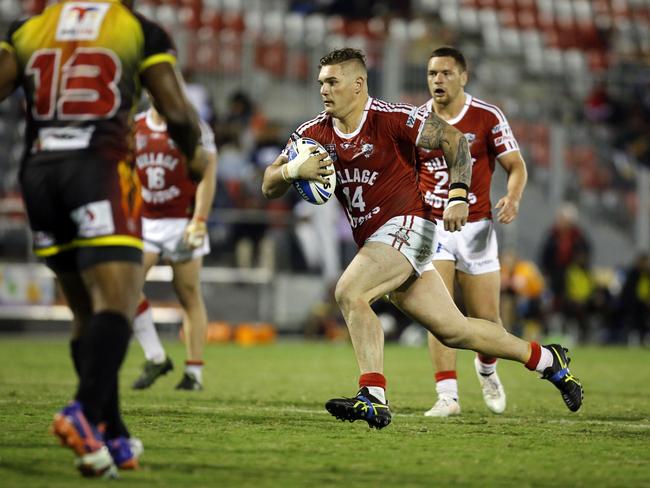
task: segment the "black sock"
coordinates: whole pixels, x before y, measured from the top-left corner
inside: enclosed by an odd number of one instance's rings
[[[124,437],[129,438],[130,434],[120,414],[119,401],[119,380],[116,379],[116,381],[110,391],[110,393],[104,409],[103,419],[106,423],[105,437],[107,440],[119,437]]]
[[[70,340],[70,355],[72,358],[72,364],[74,365],[74,369],[77,373],[77,378],[81,378],[81,337],[76,337],[78,338]]]
[[[131,332],[128,320],[124,315],[113,312],[101,312],[94,315],[90,320],[80,348],[81,352],[81,375],[76,400],[82,403],[85,415],[91,423],[97,424],[103,420],[104,412],[112,391],[116,388],[118,372],[126,353]]]

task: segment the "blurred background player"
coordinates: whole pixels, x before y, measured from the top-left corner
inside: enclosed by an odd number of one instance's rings
[[[386,379],[384,375],[384,338],[380,322],[370,304],[388,294],[395,305],[438,337],[448,346],[477,350],[487,355],[515,360],[540,373],[560,390],[566,406],[575,412],[582,404],[582,386],[569,372],[566,350],[559,345],[541,346],[536,343],[529,343],[509,334],[498,324],[462,316],[431,263],[434,251],[436,225],[427,218],[429,213],[420,194],[414,170],[416,145],[432,149],[442,149],[450,169],[450,197],[443,214],[444,226],[449,231],[461,230],[468,216],[468,194],[472,170],[468,143],[462,133],[445,122],[432,110],[424,120],[422,109],[406,104],[391,104],[369,97],[365,56],[356,49],[347,48],[333,51],[320,60],[319,85],[325,111],[299,126],[291,138],[308,137],[320,142],[327,150],[331,159],[322,155],[289,161],[284,152],[265,170],[262,191],[267,198],[280,198],[297,178],[322,181],[324,175],[331,174],[325,167],[333,162],[337,175],[336,197],[345,209],[359,251],[337,282],[335,295],[349,330],[360,372],[358,393],[353,398],[333,398],[326,403],[327,411],[340,420],[363,420],[379,430],[391,422],[392,415],[386,399]]]
[[[497,202],[498,222],[508,224],[516,218],[527,179],[526,166],[506,118],[499,108],[476,98],[464,91],[468,78],[466,60],[460,51],[452,47],[442,47],[433,51],[428,62],[427,73],[428,86],[432,98],[422,107],[431,110],[463,133],[468,142],[472,158],[472,181],[470,186],[468,223],[458,232],[448,232],[442,225],[443,212],[448,198],[449,170],[442,151],[419,150],[420,187],[438,222],[438,242],[433,263],[453,298],[456,281],[461,291],[467,315],[499,323],[500,277],[497,239],[491,213],[490,188],[496,160],[507,172],[507,194]],[[437,401],[425,416],[444,417],[460,414],[456,367],[456,350],[446,347],[430,333],[428,339],[430,357],[435,370]],[[492,412],[499,414],[506,409],[506,395],[496,371],[496,358],[478,354],[474,362],[485,403]]]
[[[190,179],[183,163],[183,155],[168,134],[165,119],[153,108],[136,116],[135,130],[136,148],[135,158],[137,171],[142,187],[143,213],[144,266],[145,274],[159,261],[170,264],[173,271],[173,285],[183,310],[183,327],[187,353],[185,372],[176,389],[202,390],[203,350],[207,325],[207,314],[200,286],[200,272],[204,256],[211,252],[206,225],[212,206],[216,185],[217,152],[212,131],[205,123],[201,121],[201,136],[195,158],[206,158],[206,169],[202,179],[198,184]],[[157,334],[148,300],[143,295],[134,322],[134,335],[144,350],[146,361],[141,374],[133,385],[134,390],[148,388],[157,378],[173,369],[172,361],[166,354]]]
[[[170,132],[182,152],[192,160],[199,133],[198,120],[186,101],[174,67],[175,52],[170,39],[160,27],[129,10],[133,2],[114,0],[76,2],[65,0],[48,7],[42,14],[14,22],[0,47],[0,101],[21,85],[27,98],[26,148],[21,170],[21,186],[33,236],[34,251],[55,272],[75,320],[70,352],[80,381],[73,401],[56,415],[51,429],[64,445],[75,451],[77,468],[86,476],[115,476],[115,467],[136,468],[141,445],[132,441],[119,412],[118,373],[127,350],[133,318],[143,282],[140,210],[141,202],[132,163],[130,115],[144,84],[169,122]]]

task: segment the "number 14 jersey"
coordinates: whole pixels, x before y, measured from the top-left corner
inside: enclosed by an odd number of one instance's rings
[[[337,179],[335,194],[346,212],[356,244],[361,247],[368,238],[387,221],[396,216],[411,215],[428,218],[429,213],[419,192],[415,164],[415,144],[425,119],[423,111],[412,105],[388,103],[378,99],[369,98],[359,126],[353,133],[347,134],[341,132],[334,126],[332,117],[324,112],[315,118],[302,124],[294,133],[293,138],[309,137],[322,144],[334,162]]]

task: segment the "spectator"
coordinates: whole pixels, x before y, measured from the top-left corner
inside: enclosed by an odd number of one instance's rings
[[[507,250],[500,256],[501,270],[501,293],[502,320],[504,327],[508,330],[528,340],[537,340],[541,338],[543,332],[542,319],[542,299],[545,286],[544,278],[535,263],[519,258],[514,250]]]
[[[577,211],[574,205],[570,203],[566,203],[558,210],[554,224],[548,232],[542,247],[541,262],[543,270],[547,278],[554,299],[554,310],[561,310],[565,295],[566,285],[566,271],[579,253],[583,253],[585,259],[589,262],[591,255],[591,245],[586,235],[577,224]]]
[[[634,263],[627,272],[620,297],[620,315],[622,316],[625,333],[627,337],[628,343],[635,343],[644,344],[645,338],[648,333],[650,325],[650,259],[647,254],[643,253],[638,255]]]

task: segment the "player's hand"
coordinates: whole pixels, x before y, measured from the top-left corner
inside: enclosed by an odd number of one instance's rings
[[[197,218],[191,220],[185,228],[183,236],[183,242],[190,248],[195,249],[201,247],[203,244],[207,234],[207,227],[206,223],[203,219]]]
[[[498,222],[504,224],[509,224],[517,217],[519,208],[519,200],[513,198],[506,195],[499,200],[494,208],[499,209],[497,217]]]
[[[334,171],[326,168],[333,163],[328,154],[314,150],[311,154],[298,169],[298,179],[317,181],[321,183],[326,183],[325,176],[331,175]]]
[[[444,227],[446,231],[454,232],[456,231],[460,231],[467,222],[469,211],[469,204],[464,202],[456,203],[455,204],[447,207],[444,211],[443,216]]]
[[[202,147],[197,146],[194,156],[187,164],[187,168],[188,174],[191,180],[195,182],[200,182],[202,179],[206,169],[208,165],[208,159],[206,154]]]

